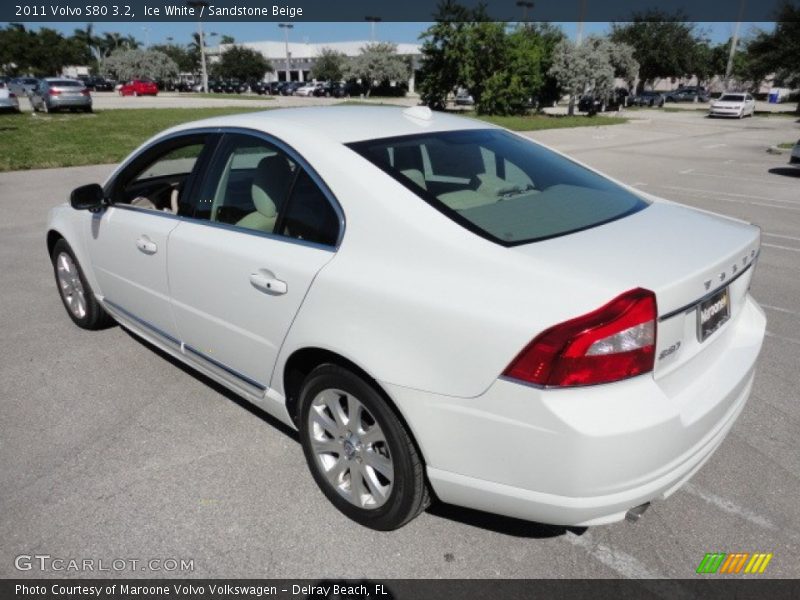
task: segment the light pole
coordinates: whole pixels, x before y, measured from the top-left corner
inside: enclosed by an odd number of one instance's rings
[[[293,24],[285,23],[279,23],[279,27],[284,30],[285,36],[285,81],[288,83],[290,80],[290,64],[289,41],[289,30],[295,26]]]
[[[528,10],[534,8],[534,2],[522,0],[518,0],[516,3],[516,6],[522,8],[522,20],[527,26],[528,20]]]
[[[734,33],[733,33],[729,55],[726,67],[724,83],[725,91],[727,91],[734,64],[734,59],[737,47],[740,27],[745,4],[745,0],[741,0],[739,10],[738,19],[735,25]]]
[[[198,17],[198,30],[201,59],[202,92],[208,93],[208,78],[203,30],[202,25],[202,20]],[[208,7],[209,3],[204,0],[188,0],[187,4],[191,7],[197,9],[202,7],[204,9]]]
[[[144,45],[146,50],[149,46],[149,36],[150,28],[145,26],[140,27],[144,31],[145,40]]]
[[[381,22],[383,18],[376,16],[365,16],[366,21],[370,22],[371,26],[371,41],[373,44],[376,40],[376,23]]]

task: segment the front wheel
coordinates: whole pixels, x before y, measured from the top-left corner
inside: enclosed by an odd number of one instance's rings
[[[101,329],[113,324],[113,319],[108,315],[95,297],[72,250],[64,239],[60,239],[55,243],[51,257],[56,281],[63,304],[73,322],[78,326],[84,329],[93,330]]]
[[[318,486],[337,509],[356,522],[375,530],[392,530],[400,527],[416,517],[430,502],[424,475],[424,464],[408,432],[382,396],[371,384],[352,372],[336,365],[328,364],[316,368],[305,380],[300,395],[300,436],[307,463]]]

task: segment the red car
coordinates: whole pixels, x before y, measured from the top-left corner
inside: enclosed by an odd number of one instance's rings
[[[148,80],[134,79],[122,85],[119,90],[121,96],[131,95],[133,96],[150,95],[154,96],[158,94],[158,88],[155,82]]]

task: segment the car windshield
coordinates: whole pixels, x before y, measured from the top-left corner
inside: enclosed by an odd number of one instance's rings
[[[53,87],[83,87],[83,83],[79,81],[67,80],[51,80],[47,83]]]
[[[743,95],[730,94],[726,94],[720,97],[720,101],[737,102],[741,102],[745,99]]]
[[[642,199],[618,185],[562,156],[506,131],[489,129],[429,133],[353,143],[348,146],[383,170],[440,211],[471,231],[500,244],[512,246],[559,236],[597,226],[637,212],[649,206]]]

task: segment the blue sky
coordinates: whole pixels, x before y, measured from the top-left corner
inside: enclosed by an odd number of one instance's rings
[[[117,31],[125,35],[133,35],[142,42],[146,40],[151,44],[165,43],[168,37],[172,37],[176,43],[187,43],[197,26],[195,22],[137,22],[131,23],[121,22],[95,23],[95,30],[101,33],[105,31]],[[290,37],[290,41],[316,43],[370,39],[370,24],[366,22],[324,23],[296,22]],[[204,31],[231,35],[239,42],[273,39],[283,39],[283,33],[274,22],[204,22]],[[419,35],[431,23],[413,23],[381,22],[376,25],[376,38],[381,41],[402,42],[416,42]],[[699,27],[706,31],[713,42],[724,42],[732,35],[734,23],[698,23]],[[24,23],[29,28],[49,27],[70,35],[76,27],[84,27],[84,23]],[[610,28],[609,23],[584,23],[584,35],[607,32]],[[741,30],[742,36],[755,27],[772,30],[774,23],[743,23]],[[558,23],[567,35],[574,38],[577,24],[573,23]],[[208,37],[206,44],[213,45],[218,38]]]

